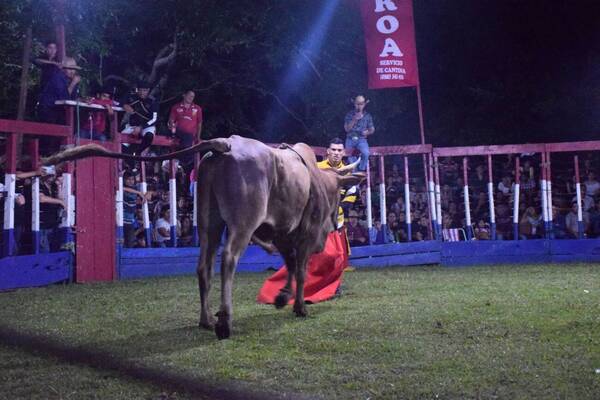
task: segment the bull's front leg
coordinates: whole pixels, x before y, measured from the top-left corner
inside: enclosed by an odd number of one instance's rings
[[[296,254],[294,250],[282,253],[282,255],[286,264],[287,272],[288,272],[285,286],[281,289],[279,293],[276,297],[274,303],[276,308],[280,309],[286,306],[292,296],[292,285],[295,274],[297,267]]]
[[[308,259],[308,255],[304,251],[299,251],[297,259],[297,265],[295,273],[296,281],[296,291],[294,305],[293,309],[295,313],[298,317],[306,317],[308,314],[305,303],[304,298],[304,286]]]

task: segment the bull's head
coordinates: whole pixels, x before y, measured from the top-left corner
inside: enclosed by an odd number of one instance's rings
[[[340,174],[335,170],[324,170],[323,173],[326,190],[327,204],[322,207],[326,208],[323,211],[326,216],[322,221],[323,225],[319,228],[319,237],[317,242],[324,244],[325,238],[329,233],[337,229],[338,210],[340,203],[340,189],[350,187],[358,184],[367,177],[364,173],[356,173],[345,175]]]

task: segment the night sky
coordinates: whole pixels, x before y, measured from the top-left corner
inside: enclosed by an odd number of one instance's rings
[[[423,96],[427,139],[435,144],[469,144],[585,140],[600,139],[600,13],[600,1],[527,1],[419,0],[414,2],[417,47]]]

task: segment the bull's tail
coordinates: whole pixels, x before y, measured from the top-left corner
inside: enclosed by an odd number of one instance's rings
[[[216,138],[218,139],[207,140],[188,148],[163,155],[150,157],[148,156],[138,156],[110,151],[98,144],[89,144],[68,149],[41,160],[43,165],[54,165],[63,162],[76,160],[94,156],[99,157],[122,159],[153,162],[178,158],[191,154],[199,153],[202,155],[210,151],[218,153],[225,153],[231,150],[231,146],[227,138]]]

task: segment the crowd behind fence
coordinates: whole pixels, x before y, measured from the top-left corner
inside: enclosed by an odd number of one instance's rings
[[[346,224],[350,244],[354,246],[429,240],[525,240],[542,238],[567,239],[600,237],[600,182],[596,179],[600,170],[599,143],[595,142],[460,148],[432,148],[428,145],[372,148],[367,182],[350,190],[356,190],[356,201],[345,210]],[[193,173],[187,175],[176,161],[133,165],[119,164],[119,184],[116,196],[118,228],[122,230],[123,246],[136,248],[198,246],[196,190]],[[20,158],[13,175],[5,169],[5,182],[1,191],[1,210],[4,222],[3,253],[12,255],[54,251],[69,248],[73,240],[68,231],[76,222],[71,183],[72,166],[59,166],[55,169],[39,167],[39,139],[27,140],[28,150]],[[149,154],[170,151],[169,146],[153,146]],[[14,240],[7,244],[7,233],[10,229]]]

